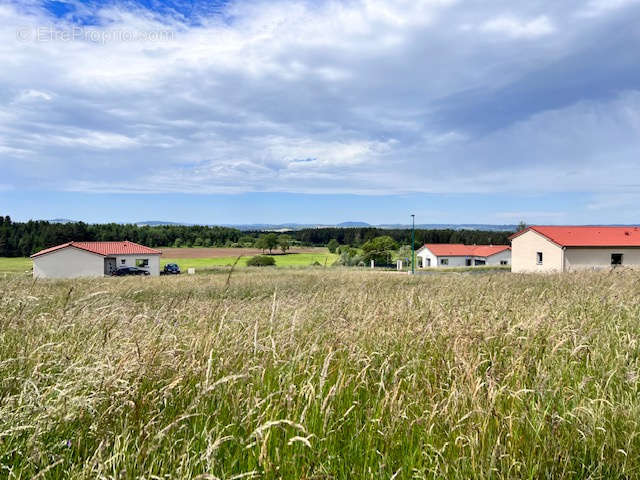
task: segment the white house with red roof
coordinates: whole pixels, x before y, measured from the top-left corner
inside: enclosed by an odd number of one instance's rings
[[[511,236],[512,252],[512,272],[560,272],[576,270],[599,269],[623,266],[640,267],[640,227],[600,226],[532,226]]]
[[[56,278],[97,277],[110,275],[119,268],[128,267],[137,267],[147,271],[154,276],[158,276],[160,271],[160,259],[161,251],[127,241],[103,242],[77,242],[73,241],[40,251],[31,256],[33,263],[33,276],[39,278]]]
[[[422,268],[439,267],[465,267],[489,265],[493,266],[497,266],[501,265],[506,266],[511,264],[511,250],[509,246],[499,245],[474,245],[452,244],[426,244],[415,253],[418,258],[418,266]]]

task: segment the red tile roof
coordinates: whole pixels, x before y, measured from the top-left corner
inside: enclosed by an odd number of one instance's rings
[[[41,251],[31,255],[31,258],[69,247],[78,248],[96,254],[104,256],[113,255],[144,254],[161,254],[160,250],[153,249],[142,245],[127,241],[99,242],[76,242],[72,241],[67,243],[52,247]]]
[[[511,240],[528,231],[532,230],[546,237],[553,242],[564,247],[640,247],[640,227],[595,226],[532,226],[511,236]]]
[[[511,250],[509,246],[499,245],[495,246],[491,245],[474,245],[452,244],[426,244],[423,246],[427,248],[436,256],[467,256],[488,257],[507,250]]]

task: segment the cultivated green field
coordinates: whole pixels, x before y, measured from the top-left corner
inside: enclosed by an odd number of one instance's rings
[[[308,266],[317,262],[322,265],[331,266],[339,256],[328,253],[324,254],[308,253],[295,253],[297,254],[279,255],[274,255],[277,267],[289,267]],[[168,263],[175,263],[179,265],[182,271],[186,271],[187,268],[206,269],[216,267],[233,265],[237,257],[229,257],[207,258],[161,258],[161,268]],[[243,267],[251,256],[243,256],[238,262],[237,266]]]
[[[338,257],[337,255],[328,253],[295,253],[297,254],[279,255],[275,255],[276,263],[276,267],[289,267],[308,266],[314,264],[314,262],[329,266],[333,264]],[[232,265],[235,261],[237,257],[229,256],[230,257],[207,258],[177,258],[179,259],[165,258],[161,258],[161,268],[168,263],[177,263],[183,271],[191,267],[198,269],[205,270],[217,267]],[[32,267],[32,263],[31,259],[22,257],[12,258],[0,257],[0,274],[5,273],[18,273],[30,271]],[[245,266],[249,256],[241,258],[237,266],[241,267]],[[229,249],[232,254],[233,250]]]
[[[413,276],[337,269],[241,269],[229,279],[227,274],[152,278],[115,278],[35,282],[21,275],[0,276],[0,477],[12,479],[177,478],[357,479],[636,478],[640,475],[640,275],[636,272],[588,273],[543,276],[510,274]]]
[[[0,257],[0,273],[20,273],[24,272],[31,271],[32,267],[32,262],[30,258],[18,257],[14,258]]]

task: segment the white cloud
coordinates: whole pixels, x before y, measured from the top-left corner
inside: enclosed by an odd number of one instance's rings
[[[539,16],[533,19],[526,21],[510,16],[502,16],[489,20],[482,25],[480,29],[481,31],[506,35],[513,38],[534,38],[551,34],[555,29],[550,19],[545,16]]]
[[[591,0],[586,3],[586,5],[578,11],[578,16],[591,17],[596,17],[613,11],[640,3],[639,0]]]
[[[594,53],[593,45],[608,45],[608,23],[600,25],[602,39],[592,32],[593,21],[574,22],[570,31],[564,28],[582,2],[497,2],[492,6],[443,0],[330,0],[320,3],[301,0],[278,0],[269,2],[235,2],[224,17],[205,17],[196,27],[173,17],[160,21],[152,14],[112,7],[97,13],[103,24],[86,28],[101,33],[95,38],[81,32],[74,41],[55,36],[48,41],[16,38],[16,26],[47,27],[54,32],[72,32],[78,27],[37,10],[0,6],[0,62],[5,70],[0,83],[0,166],[6,174],[2,182],[34,188],[88,191],[163,192],[235,192],[264,191],[335,193],[602,191],[625,187],[627,179],[640,177],[634,154],[639,148],[640,105],[636,62],[627,66],[623,50],[615,43]],[[149,34],[168,31],[172,34],[159,41]],[[634,38],[619,40],[628,47]]]
[[[53,96],[48,93],[36,90],[31,89],[27,89],[22,91],[16,98],[17,102],[42,101],[48,101],[52,100]]]

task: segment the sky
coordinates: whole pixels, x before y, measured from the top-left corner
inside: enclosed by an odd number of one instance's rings
[[[17,220],[63,218],[93,222],[159,220],[195,223],[335,223],[346,221],[405,224],[413,212],[418,223],[504,223],[585,224],[640,224],[640,0],[285,0],[132,0],[68,1],[0,0],[0,212]]]

